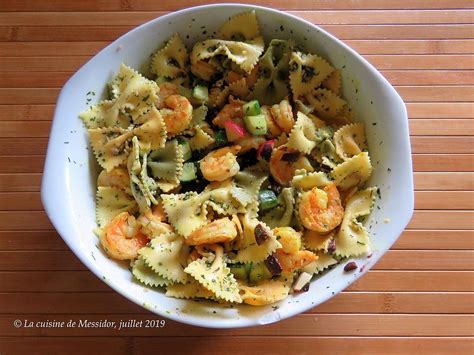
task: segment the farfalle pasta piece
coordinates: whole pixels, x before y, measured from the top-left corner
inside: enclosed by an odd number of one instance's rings
[[[201,42],[195,44],[191,54],[191,62],[193,63],[220,55],[224,55],[237,65],[244,71],[248,73],[251,72],[254,67],[257,63],[259,57],[263,51],[264,47],[264,42],[262,37],[258,37],[248,42],[241,42],[225,40],[211,39]]]
[[[166,296],[171,297],[182,299],[202,298],[216,300],[215,294],[196,281],[190,279],[189,282],[185,284],[173,284],[166,287]]]
[[[241,13],[231,17],[225,22],[217,32],[217,37],[227,40],[240,41],[248,41],[260,36],[260,32],[258,23],[255,11],[251,11],[249,12]]]
[[[320,171],[321,172],[311,172],[309,173],[304,170],[297,170],[291,182],[291,186],[303,190],[309,190],[315,187],[320,188],[330,184],[331,181],[324,172]]]
[[[314,261],[303,268],[303,271],[307,272],[308,271],[312,271],[309,273],[313,274],[316,274],[321,272],[325,270],[331,266],[337,264],[338,260],[333,257],[332,255],[324,253],[325,252],[319,251],[314,254],[316,254],[318,258]]]
[[[335,149],[337,154],[343,159],[346,160],[351,157],[358,154],[367,149],[367,146],[365,132],[365,128],[362,122],[346,125],[338,129],[334,134]]]
[[[249,286],[243,283],[239,283],[239,288],[241,292],[241,296],[243,303],[258,306],[272,304],[286,298],[290,292],[291,282],[287,281],[292,279],[289,275],[287,280],[283,279],[271,280],[265,280],[259,281],[255,286]]]
[[[261,217],[261,220],[267,224],[271,229],[278,227],[286,226],[290,225],[292,220],[295,202],[294,195],[294,188],[283,188],[278,198],[278,206],[272,209]]]
[[[99,227],[103,227],[116,216],[123,212],[133,213],[137,211],[137,203],[132,197],[123,190],[112,187],[98,187],[96,198],[96,220]]]
[[[370,214],[374,204],[376,188],[372,187],[358,192],[351,197],[347,203],[343,220],[335,239],[336,245],[336,254],[344,257],[353,256],[359,256],[370,252],[369,238],[368,233],[363,224],[356,220],[358,218]]]
[[[289,83],[289,62],[291,54],[294,48],[294,43],[290,40],[285,40],[273,39],[264,54],[260,59],[258,63],[260,76],[255,84],[251,93],[248,99],[255,99],[259,100],[260,104],[269,105],[282,100],[289,95],[288,85]]]
[[[166,142],[165,147],[154,150],[149,153],[147,163],[150,173],[157,182],[159,186],[164,186],[159,183],[167,183],[179,185],[179,178],[181,175],[184,161],[182,149],[176,140]]]
[[[334,230],[328,233],[324,234],[319,233],[305,228],[302,239],[304,245],[306,249],[313,251],[319,251],[323,250],[323,251],[327,252],[330,244],[333,239],[335,232]]]
[[[291,148],[306,154],[309,154],[316,146],[315,137],[316,139],[316,129],[312,120],[301,112],[297,112],[297,119],[289,135],[288,140],[287,146]]]
[[[97,128],[88,130],[90,143],[92,147],[97,160],[100,166],[108,171],[109,171],[122,164],[126,161],[129,147],[129,142],[134,132],[120,128]]]
[[[139,250],[139,255],[151,269],[162,277],[171,281],[180,283],[184,283],[188,280],[188,276],[184,269],[189,252],[189,248],[184,245],[184,238],[174,233],[169,233],[152,239],[147,247],[145,247]]]
[[[319,88],[311,92],[304,95],[306,100],[316,114],[321,117],[325,119],[330,119],[335,117],[341,110],[346,103],[346,101],[341,98],[331,91],[326,89]]]
[[[215,143],[215,138],[212,136],[207,132],[199,125],[198,125],[194,128],[195,132],[194,136],[189,139],[189,142],[192,150],[201,150],[208,147],[213,144]]]
[[[163,206],[170,222],[178,233],[186,237],[192,233],[193,231],[207,223],[206,210],[202,208],[202,199],[196,192],[189,192],[184,194],[176,194],[161,195],[163,202]]]
[[[256,218],[252,217],[251,213],[247,213],[242,217],[243,239],[240,244],[239,250],[233,261],[244,263],[257,262],[263,261],[269,256],[275,252],[279,248],[281,248],[281,244],[277,240],[270,228]],[[254,233],[255,227],[260,223],[266,231],[268,237],[262,244],[258,245],[256,242]]]
[[[97,179],[97,187],[112,187],[120,189],[125,191],[126,193],[131,194],[130,187],[130,180],[128,170],[122,167],[117,167],[108,172],[106,170],[102,170],[99,175]]]
[[[292,52],[289,64],[290,68],[289,78],[294,98],[298,98],[303,95],[310,92],[321,84],[334,70],[334,68],[322,58],[316,55],[310,54],[304,54],[300,52]]]
[[[331,175],[335,182],[338,187],[344,190],[351,188],[351,187],[359,185],[367,181],[370,176],[372,171],[372,167],[369,156],[367,152],[363,152],[359,154],[348,159],[344,162],[338,165],[332,170]]]
[[[337,95],[341,95],[342,85],[342,74],[340,69],[336,69],[322,82],[321,86],[324,88],[329,90],[333,92]]]
[[[154,105],[149,111],[139,118],[141,125],[133,129],[133,134],[138,137],[140,143],[141,149],[146,150],[152,150],[165,147],[165,145],[167,132],[165,123],[160,113]]]
[[[104,127],[106,126],[106,117],[109,111],[114,105],[114,101],[110,100],[104,100],[95,105],[89,107],[87,111],[82,112],[79,116],[82,120],[88,129],[92,129]],[[126,128],[130,125],[131,121],[129,117],[120,114],[117,118],[118,122],[118,126],[122,128]]]
[[[169,285],[174,282],[161,276],[157,273],[150,267],[149,267],[141,256],[131,264],[132,268],[131,271],[136,280],[145,285],[155,287],[159,287]]]
[[[268,172],[265,171],[259,163],[257,165],[243,170],[239,172],[233,177],[234,185],[231,190],[231,194],[234,199],[238,201],[241,205],[245,207],[249,204],[253,202],[257,201],[259,191],[263,183],[268,177]]]
[[[169,39],[164,47],[151,56],[150,71],[160,77],[163,77],[171,79],[187,76],[186,67],[189,56],[185,45],[177,32]]]
[[[207,289],[214,293],[217,298],[230,302],[242,303],[239,293],[237,282],[224,261],[223,247],[216,245],[214,245],[215,254],[213,260],[211,257],[198,259],[192,262],[185,268],[185,272],[192,276],[196,280]]]
[[[158,202],[155,197],[155,195],[157,191],[157,184],[154,179],[148,176],[147,161],[147,154],[143,154],[143,160],[139,177],[143,187],[143,192],[148,199],[154,204],[157,204]]]

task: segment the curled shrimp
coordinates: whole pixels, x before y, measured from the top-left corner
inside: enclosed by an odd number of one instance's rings
[[[326,233],[337,227],[342,221],[344,213],[344,209],[341,204],[340,194],[335,184],[333,182],[322,189],[314,187],[313,189],[302,194],[299,206],[299,217],[304,227],[311,230],[321,233]]]
[[[99,175],[97,181],[97,186],[112,187],[125,190],[130,190],[130,179],[129,174],[127,169],[121,167],[117,167],[108,172],[104,168]]]
[[[312,171],[314,170],[306,157],[294,149],[289,148],[285,145],[282,145],[273,150],[269,165],[271,175],[278,183],[284,186],[288,186],[294,175],[297,169],[304,169],[307,171]]]
[[[237,230],[235,225],[229,218],[225,217],[220,219],[215,220],[208,224],[196,230],[187,237],[185,242],[189,245],[211,244],[224,242],[228,242],[234,239],[237,235]]]
[[[161,112],[166,125],[167,131],[170,134],[175,134],[180,132],[187,128],[191,122],[193,109],[192,105],[186,97],[178,95],[173,94],[165,98],[164,103],[166,108],[162,109]]]
[[[164,233],[173,232],[173,227],[169,224],[162,221],[160,216],[155,214],[149,211],[139,217],[137,221],[141,227],[139,230],[149,238],[152,239],[159,236]]]
[[[292,272],[305,266],[313,261],[317,260],[317,256],[313,253],[307,250],[300,250],[302,245],[301,240],[301,234],[290,227],[282,227],[278,228],[274,228],[273,232],[283,247],[276,250],[276,256],[283,272]]]
[[[265,117],[267,125],[267,132],[266,137],[271,138],[277,137],[281,135],[282,131],[273,118],[273,116],[271,112],[271,108],[265,105],[261,107],[261,112]]]
[[[292,108],[288,100],[284,99],[278,104],[273,105],[271,108],[272,116],[276,123],[284,132],[289,133],[294,125],[295,122],[293,114]]]
[[[202,159],[200,163],[200,169],[204,178],[209,181],[223,181],[235,175],[241,169],[236,158],[236,154],[242,149],[238,144],[231,147],[224,147],[211,152]]]
[[[139,250],[147,244],[149,240],[145,235],[140,232],[138,224],[134,216],[132,216],[127,212],[123,212],[115,217],[105,226],[105,230],[100,237],[100,242],[106,253],[111,257],[118,260],[132,260],[136,258]]]
[[[224,128],[224,123],[231,120],[243,118],[244,114],[243,109],[243,101],[237,100],[230,98],[229,103],[224,106],[212,121],[213,124],[221,128]]]
[[[179,88],[176,84],[169,82],[164,82],[159,85],[159,89],[158,99],[156,103],[156,106],[160,109],[165,108],[165,104],[164,102],[167,97],[173,95],[179,95]]]

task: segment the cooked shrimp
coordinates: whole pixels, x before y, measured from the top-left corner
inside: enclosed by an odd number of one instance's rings
[[[198,77],[206,81],[210,81],[217,72],[217,69],[213,65],[208,62],[201,60],[192,64],[190,68],[192,73]]]
[[[148,212],[140,216],[137,221],[141,227],[140,230],[141,232],[151,239],[159,236],[164,233],[173,232],[173,227],[167,223],[161,221],[161,217],[156,215],[153,212],[149,211]]]
[[[113,258],[119,260],[131,260],[136,258],[139,250],[147,244],[149,240],[145,235],[140,232],[136,219],[127,212],[123,212],[115,217],[106,225],[103,233],[101,234],[100,239],[101,244],[107,254]]]
[[[169,82],[164,82],[159,85],[159,89],[158,100],[156,103],[156,105],[159,109],[164,108],[165,108],[164,100],[169,96],[174,95],[178,95],[179,93],[179,89],[177,85],[173,83]]]
[[[159,219],[159,221],[163,222],[167,222],[167,216],[162,203],[161,201],[151,209],[153,210],[152,211],[153,215]]]
[[[299,208],[299,217],[304,227],[311,230],[322,233],[326,233],[334,229],[341,223],[344,213],[344,208],[342,207],[339,192],[335,184],[333,183],[326,186],[322,190],[316,187],[311,190],[304,193],[301,197]]]
[[[233,120],[237,118],[243,118],[244,115],[243,110],[243,102],[239,100],[230,99],[230,103],[225,105],[212,121],[214,125],[224,128],[224,123],[230,120]]]
[[[273,105],[271,109],[272,115],[276,123],[284,132],[289,133],[294,125],[295,122],[293,114],[292,108],[289,102],[285,99],[278,104]]]
[[[202,227],[196,230],[187,237],[185,242],[189,245],[211,244],[215,243],[228,242],[234,239],[237,235],[237,230],[235,225],[230,219],[226,217],[226,218],[217,219]]]
[[[202,159],[200,163],[200,169],[204,178],[209,181],[223,181],[235,175],[241,169],[236,159],[236,155],[242,148],[238,145],[233,145],[235,146],[221,148],[211,152]]]
[[[108,172],[104,168],[99,175],[97,181],[97,186],[112,187],[125,190],[130,190],[130,179],[129,174],[127,169],[121,167],[117,167]]]
[[[261,106],[261,112],[265,117],[267,125],[267,132],[266,136],[269,138],[274,138],[279,136],[283,132],[280,128],[276,123],[273,118],[273,116],[271,112],[271,108],[269,106],[263,105],[265,106]]]
[[[174,134],[178,133],[182,131],[188,127],[191,121],[193,108],[191,104],[187,98],[183,96],[177,95],[171,95],[166,97],[164,101],[166,108],[161,110],[162,115],[166,125],[167,131],[170,134]]]
[[[275,180],[279,183],[284,186],[288,186],[294,175],[297,169],[304,169],[308,171],[312,171],[313,169],[306,157],[302,156],[302,154],[295,150],[287,147],[286,145],[282,145],[277,148],[273,150],[269,165],[271,174]]]
[[[247,133],[244,135],[245,136],[234,142],[237,144],[241,147],[240,153],[244,153],[252,149],[258,149],[258,148],[262,143],[266,142],[266,139],[262,136],[254,136]]]
[[[281,249],[276,249],[276,256],[278,261],[282,268],[282,272],[286,273],[296,271],[294,270],[300,269],[314,261],[318,259],[317,255],[307,250],[299,250],[293,253],[288,253]]]

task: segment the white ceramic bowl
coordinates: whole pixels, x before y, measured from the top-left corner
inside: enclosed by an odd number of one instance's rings
[[[138,27],[118,39],[99,53],[74,74],[62,89],[57,104],[48,147],[41,192],[43,202],[47,215],[68,246],[88,268],[111,287],[132,301],[159,315],[181,322],[199,326],[217,328],[232,328],[271,323],[297,314],[319,305],[345,288],[371,268],[396,240],[408,223],[413,213],[413,185],[407,114],[404,103],[395,90],[380,73],[352,49],[320,28],[299,18],[268,8],[235,4],[220,4],[190,8],[161,17]],[[336,68],[342,68],[344,95],[361,120],[366,123],[370,153],[375,169],[369,184],[379,186],[382,197],[367,222],[371,227],[374,254],[369,259],[361,258],[356,262],[364,269],[345,274],[342,263],[313,282],[308,293],[293,295],[275,305],[260,307],[241,305],[231,308],[209,303],[174,299],[165,296],[163,292],[146,289],[133,281],[127,266],[108,259],[97,247],[98,241],[92,231],[96,226],[94,215],[97,168],[90,150],[86,130],[77,115],[88,106],[100,100],[108,81],[113,78],[122,62],[140,70],[147,57],[175,32],[179,32],[188,45],[204,38],[202,26],[210,33],[216,29],[231,15],[256,9],[266,43],[273,38],[293,38],[310,52],[319,54],[328,59]],[[382,223],[388,217],[391,223]],[[98,93],[94,97],[89,92]]]

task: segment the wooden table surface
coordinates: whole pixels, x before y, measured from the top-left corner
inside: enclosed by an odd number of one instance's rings
[[[260,0],[259,4],[281,9],[316,23],[343,40],[373,63],[397,89],[407,103],[413,152],[416,210],[407,229],[396,244],[369,273],[344,292],[326,303],[292,319],[263,327],[231,330],[201,329],[168,321],[164,328],[119,330],[107,328],[14,328],[13,320],[41,321],[156,319],[152,314],[112,291],[81,264],[53,229],[42,208],[39,191],[45,153],[55,103],[60,89],[69,76],[100,49],[131,28],[170,11],[207,2],[192,0],[41,0],[0,0],[0,354],[98,352],[124,354],[152,351],[156,353],[182,353],[186,347],[194,353],[228,353],[319,354],[331,353],[366,354],[473,354],[474,268],[473,208],[474,204],[474,77],[473,73],[474,31],[474,3],[470,0],[404,0],[390,1],[368,0]]]

